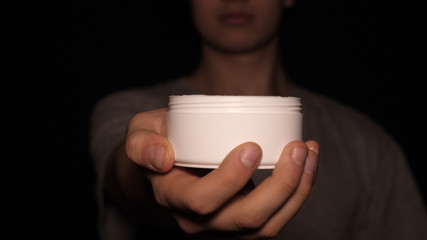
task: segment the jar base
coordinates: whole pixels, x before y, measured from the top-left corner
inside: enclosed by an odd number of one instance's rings
[[[194,168],[207,169],[216,169],[220,166],[219,165],[213,164],[205,164],[187,163],[175,163],[174,165],[178,167]],[[258,169],[274,169],[275,167],[275,165],[269,165],[271,164],[264,165],[260,164],[257,168]]]

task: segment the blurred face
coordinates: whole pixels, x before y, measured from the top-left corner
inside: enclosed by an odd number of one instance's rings
[[[252,51],[262,47],[269,43],[277,37],[277,32],[282,14],[283,7],[289,7],[293,4],[293,0],[192,0],[193,21],[202,38],[204,44],[217,50],[232,53],[238,53]]]

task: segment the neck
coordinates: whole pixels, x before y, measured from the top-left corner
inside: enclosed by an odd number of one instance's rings
[[[234,53],[226,53],[213,49],[206,45],[202,45],[203,58],[201,63],[189,78],[190,82],[199,90],[207,94],[218,95],[287,95],[286,78],[277,53],[277,41],[274,41],[273,43],[259,50],[246,53],[232,54]]]

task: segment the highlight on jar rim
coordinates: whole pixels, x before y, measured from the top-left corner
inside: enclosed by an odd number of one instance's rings
[[[263,113],[299,113],[301,106],[300,98],[292,97],[270,96],[241,96],[209,95],[173,95],[169,97],[169,107],[170,111],[191,112],[240,112]]]

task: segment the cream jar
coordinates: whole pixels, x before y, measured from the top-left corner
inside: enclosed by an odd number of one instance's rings
[[[294,140],[302,140],[302,122],[301,103],[299,98],[293,97],[267,96],[230,96],[208,95],[178,95],[169,97],[169,109],[167,119],[167,136],[173,147],[175,154],[175,166],[202,168],[217,168],[232,149],[245,142],[255,142],[262,148],[263,154],[258,169],[272,169],[278,160],[285,145]]]

